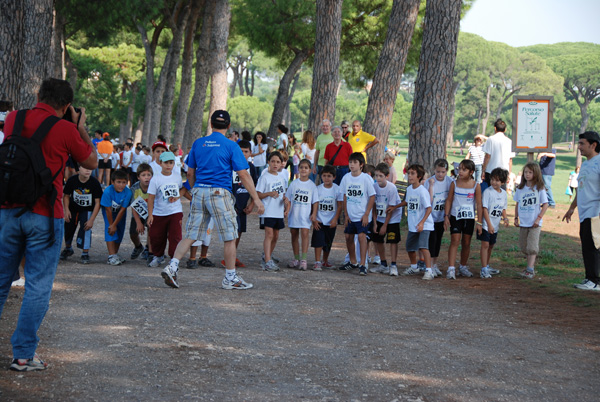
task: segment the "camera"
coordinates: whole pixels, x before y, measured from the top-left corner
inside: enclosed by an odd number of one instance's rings
[[[71,108],[69,107],[63,117],[63,119],[67,120],[67,121],[71,122],[73,121],[72,117]],[[76,107],[73,107],[74,111],[79,114],[79,118],[81,118],[81,109]],[[79,122],[78,120],[77,124],[77,126]]]

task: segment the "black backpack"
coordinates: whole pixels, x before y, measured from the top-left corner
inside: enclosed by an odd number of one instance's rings
[[[28,138],[21,136],[22,129],[25,121],[27,110],[18,110],[11,136],[0,145],[0,206],[6,202],[25,205],[16,216],[20,216],[28,210],[32,210],[34,205],[42,196],[47,195],[50,209],[51,228],[50,237],[52,243],[54,239],[54,207],[57,197],[57,192],[53,184],[54,179],[61,173],[62,167],[54,175],[46,165],[41,146],[42,141],[52,128],[61,119],[56,116],[50,116],[45,119],[35,132],[32,137]]]

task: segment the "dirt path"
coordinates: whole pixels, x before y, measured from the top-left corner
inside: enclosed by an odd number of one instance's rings
[[[600,366],[600,330],[596,310],[574,307],[510,278],[423,281],[417,277],[393,278],[376,273],[360,278],[356,272],[302,272],[286,269],[278,273],[261,272],[258,266],[262,245],[262,232],[256,229],[256,216],[249,219],[250,232],[242,237],[240,257],[249,267],[240,271],[246,280],[255,284],[254,290],[239,292],[220,290],[221,268],[180,269],[180,290],[165,287],[157,268],[148,268],[138,260],[119,267],[106,266],[100,230],[96,230],[92,252],[93,264],[81,266],[74,257],[60,265],[49,312],[40,331],[41,342],[38,351],[52,366],[44,372],[22,374],[0,369],[0,400],[50,399],[55,400],[231,400],[276,401],[287,400],[360,401],[545,400],[597,401]],[[12,291],[0,322],[0,354],[7,367],[11,357],[10,341],[23,291]],[[283,230],[277,254],[283,258],[289,249],[289,233]],[[216,239],[209,254],[215,262],[222,257],[222,244]],[[341,261],[344,253],[339,232],[333,261]],[[132,249],[126,241],[122,255],[128,255]],[[407,259],[401,246],[401,261]]]

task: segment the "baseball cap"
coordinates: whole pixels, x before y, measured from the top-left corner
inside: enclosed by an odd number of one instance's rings
[[[159,160],[162,162],[170,161],[174,161],[175,159],[175,155],[172,153],[174,152],[166,151],[168,152],[163,152],[160,156]]]
[[[162,147],[166,150],[168,150],[167,144],[165,142],[161,141],[157,141],[153,143],[152,147],[152,151],[153,151],[158,147]]]
[[[590,142],[595,142],[599,144],[600,144],[600,136],[597,132],[593,131],[587,131],[579,135],[579,138],[588,140]]]
[[[211,123],[217,123],[217,125],[224,126],[223,128],[224,128],[230,124],[230,116],[228,112],[224,110],[217,110],[212,114],[211,119]]]

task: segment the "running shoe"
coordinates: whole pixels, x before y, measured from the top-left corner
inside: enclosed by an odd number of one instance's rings
[[[222,288],[228,290],[242,290],[249,289],[253,288],[253,284],[249,283],[246,283],[239,275],[235,274],[234,278],[230,280],[225,277],[222,282]]]
[[[459,267],[459,276],[469,277],[473,277],[473,273],[468,269],[468,266],[464,265],[465,266],[461,265]]]
[[[352,270],[353,269],[358,268],[358,264],[353,264],[350,262],[348,262],[343,265],[339,267],[339,270],[346,271]]]
[[[122,265],[122,262],[115,256],[109,256],[107,262],[108,266],[109,265],[115,266]]]
[[[379,265],[375,265],[369,269],[369,272],[374,273],[382,273],[382,271],[383,267]]]
[[[11,287],[24,287],[25,283],[25,279],[21,277],[17,280],[12,282],[11,285]]]
[[[137,259],[144,251],[144,247],[140,244],[140,246],[134,248],[130,256],[130,259],[133,260]]]
[[[438,264],[434,264],[433,268],[432,268],[434,276],[435,277],[441,276],[443,275],[441,271],[439,269],[437,265]]]
[[[426,269],[426,265],[424,261],[425,260],[418,260],[417,264],[417,268],[418,268],[420,272],[424,272]]]
[[[322,265],[323,268],[333,268],[334,266],[330,263],[327,261],[328,262],[323,262]]]
[[[380,266],[380,273],[385,274],[389,274],[390,272],[390,267],[386,266]]]
[[[381,258],[380,256],[377,256],[373,257],[373,258],[371,262],[374,264],[380,265],[381,263]]]
[[[497,275],[500,274],[500,270],[493,268],[488,265],[487,267],[488,269],[489,274],[493,275]]]
[[[527,269],[518,274],[522,277],[528,279],[533,279],[535,276],[535,272],[528,271]]]
[[[581,290],[600,291],[600,285],[596,284],[588,279],[584,279],[581,283],[572,285],[576,288]]]
[[[299,265],[299,269],[305,271],[307,270],[307,261],[305,260],[301,260]]]
[[[396,265],[391,265],[389,269],[389,275],[392,276],[398,276],[398,269]]]
[[[198,264],[199,266],[208,267],[215,267],[215,265],[212,261],[205,257],[203,257],[198,260]]]
[[[171,287],[175,288],[179,288],[179,286],[177,282],[177,279],[176,270],[171,269],[174,268],[173,264],[171,263],[162,270],[161,275],[163,277],[165,284],[166,284]]]
[[[455,269],[453,268],[447,270],[446,278],[448,279],[452,279],[456,280]]]
[[[198,265],[196,260],[192,260],[188,259],[186,262],[186,268],[189,269],[195,269],[199,266]]]
[[[74,254],[74,250],[71,248],[66,248],[61,252],[60,256],[60,260],[66,260],[68,257],[73,255]]]
[[[125,259],[121,257],[117,254],[116,257],[122,264],[126,262],[126,260]]]
[[[360,265],[359,268],[359,275],[364,276],[368,275],[367,274],[367,269],[364,265]]]
[[[238,268],[245,268],[246,266],[245,264],[240,261],[240,260],[236,258],[235,267]]]
[[[90,263],[90,259],[89,254],[84,254],[86,255],[81,255],[80,260],[81,263],[84,264],[88,264]]]
[[[480,275],[481,278],[486,279],[492,278],[492,276],[490,273],[488,268],[487,267],[483,267],[481,270]]]
[[[422,278],[424,280],[433,280],[435,277],[432,270],[431,269],[429,270],[426,269],[426,270]]]
[[[299,266],[299,261],[295,259],[289,262],[287,266],[289,267],[287,268],[298,268]]]
[[[420,269],[417,267],[409,267],[403,271],[403,275],[415,275],[420,273]]]
[[[312,269],[315,271],[322,271],[322,263],[320,261],[316,261],[314,264]]]
[[[159,256],[154,256],[152,260],[148,265],[150,267],[159,267],[164,261],[165,257],[163,256],[157,257]]]
[[[45,370],[48,366],[48,364],[42,361],[36,353],[33,358],[27,359],[13,359],[11,364],[10,369],[14,371],[34,371]]]
[[[279,271],[281,269],[277,265],[273,259],[270,260],[264,264],[263,269],[263,270],[271,272]]]
[[[148,260],[149,252],[148,248],[146,246],[141,254],[141,258],[146,259],[144,260]]]

